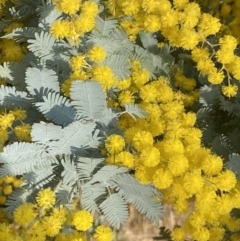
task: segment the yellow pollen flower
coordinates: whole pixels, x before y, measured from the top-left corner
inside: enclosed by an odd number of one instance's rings
[[[158,165],[160,161],[160,154],[159,150],[155,147],[149,147],[142,149],[140,155],[140,159],[144,166],[149,167],[153,167]]]
[[[89,50],[88,55],[89,59],[92,61],[100,63],[103,62],[106,57],[107,54],[104,48],[105,47],[94,45],[96,46],[94,46]]]
[[[106,140],[105,142],[105,146],[107,150],[110,154],[116,154],[122,151],[125,145],[125,142],[123,137],[119,135],[114,134],[114,135],[109,136]]]
[[[82,6],[81,9],[81,13],[86,16],[92,17],[92,18],[96,17],[99,11],[98,6],[98,4],[92,1],[85,1]]]
[[[71,58],[70,60],[70,64],[71,68],[73,71],[78,70],[85,66],[86,66],[85,55],[80,55],[82,54],[78,55],[77,55]]]
[[[70,24],[69,21],[65,20],[57,20],[51,25],[50,29],[50,33],[57,39],[62,39],[66,37],[68,37],[69,34],[68,33],[70,28]]]
[[[150,14],[146,16],[143,23],[144,27],[144,30],[147,31],[151,32],[152,33],[159,31],[161,28],[161,20],[159,16],[155,15],[150,15]]]
[[[133,145],[136,149],[140,151],[141,150],[144,148],[149,147],[153,145],[153,137],[151,133],[146,131],[140,131],[136,133],[135,134],[133,138]]]
[[[132,103],[134,102],[134,98],[133,93],[129,90],[125,90],[121,92],[118,98],[118,99],[122,106],[123,105],[128,103]]]
[[[60,7],[61,11],[67,14],[74,14],[80,9],[81,1],[82,0],[61,0],[60,2],[59,0],[59,4],[58,6]]]
[[[122,4],[122,10],[124,13],[125,14],[131,16],[136,15],[138,12],[140,8],[140,7],[137,0],[124,0]]]
[[[237,182],[237,179],[235,174],[231,170],[228,170],[221,172],[218,176],[213,178],[213,182],[220,190],[225,191],[229,191],[233,188],[234,188]]]
[[[115,163],[118,163],[116,164],[120,163],[120,164],[125,166],[129,168],[133,168],[135,159],[134,160],[134,156],[131,153],[126,151],[123,151],[121,152],[115,156]]]
[[[59,220],[53,216],[47,216],[49,217],[44,217],[44,218],[41,222],[42,225],[45,231],[48,236],[52,237],[56,236],[59,232],[61,228],[62,224],[60,220]]]
[[[217,71],[217,69],[215,68],[211,70],[208,76],[208,80],[211,84],[215,84],[215,85],[219,84],[223,82],[225,76],[224,75],[223,71]]]
[[[29,142],[31,141],[31,137],[30,132],[31,134],[31,125],[29,124],[23,124],[18,126],[17,125],[14,129],[14,132],[16,136],[19,140]]]
[[[153,176],[153,183],[155,186],[156,187],[160,189],[165,189],[169,187],[172,183],[173,182],[173,178],[171,174],[168,170],[165,170],[161,168],[160,168],[156,170]]]
[[[116,78],[112,70],[109,66],[95,66],[93,69],[93,79],[97,80],[101,85],[102,85],[103,89],[107,90],[111,88],[116,80]]]
[[[114,238],[114,234],[112,230],[108,227],[106,227],[102,225],[101,225],[97,227],[94,233],[94,237],[96,240],[97,241],[112,241]]]
[[[0,142],[1,144],[5,143],[8,139],[8,131],[4,128],[0,127]]]
[[[34,205],[31,203],[26,202],[26,203],[21,204],[14,212],[13,214],[14,220],[17,223],[21,226],[25,228],[30,224],[37,215],[37,214],[34,210]]]
[[[0,117],[0,126],[3,128],[7,128],[11,127],[15,119],[15,116],[11,113],[7,113],[9,114],[1,114]]]
[[[10,113],[14,115],[16,121],[17,120],[23,120],[27,117],[26,112],[26,110],[22,110],[22,109],[17,108],[15,109],[10,111]]]
[[[171,233],[171,237],[172,241],[180,241],[185,240],[186,236],[186,234],[183,228],[179,227],[177,227],[173,229]]]
[[[225,94],[225,96],[231,98],[229,97],[233,97],[237,95],[238,90],[238,86],[234,84],[233,85],[231,84],[227,86],[222,86],[222,91],[224,96]]]
[[[73,219],[72,223],[76,228],[77,230],[81,231],[85,231],[87,230],[91,227],[93,222],[93,218],[91,214],[90,213],[90,212],[83,210],[79,211],[78,211],[73,215]]]
[[[55,194],[52,190],[49,189],[51,188],[46,188],[48,189],[44,189],[40,191],[37,195],[36,200],[39,207],[44,207],[48,208],[55,204],[56,201]]]

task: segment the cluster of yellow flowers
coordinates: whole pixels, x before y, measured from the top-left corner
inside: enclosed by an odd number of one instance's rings
[[[150,73],[137,61],[133,61],[130,77],[113,86],[120,89],[117,99],[109,99],[109,105],[120,109],[124,104],[137,102],[150,115],[145,119],[139,118],[135,121],[127,115],[121,115],[118,126],[124,131],[124,136],[112,135],[107,138],[105,145],[108,163],[126,166],[135,170],[135,176],[142,183],[152,183],[164,193],[164,201],[172,204],[175,211],[180,214],[188,213],[190,202],[194,202],[194,209],[190,214],[183,227],[174,229],[171,235],[173,241],[179,241],[189,238],[199,241],[209,240],[218,241],[222,240],[225,234],[225,227],[232,231],[240,231],[235,224],[240,222],[229,215],[234,208],[239,208],[239,188],[235,174],[229,170],[224,170],[222,158],[214,154],[208,149],[201,147],[202,132],[195,127],[196,115],[190,112],[185,114],[184,106],[192,104],[198,95],[194,90],[196,84],[194,80],[187,78],[178,70],[175,76],[176,83],[181,90],[192,92],[192,100],[187,99],[183,92],[175,92],[171,89],[168,78],[160,77],[154,81],[150,81]],[[111,14],[118,18],[122,26],[128,34],[131,40],[135,42],[137,34],[141,31],[147,31],[153,33],[160,31],[173,47],[180,47],[190,51],[197,68],[203,75],[207,75],[210,83],[215,84],[221,84],[227,77],[228,85],[222,85],[222,91],[225,96],[231,97],[237,95],[237,86],[231,84],[231,74],[234,78],[239,79],[238,57],[234,53],[238,41],[233,36],[227,35],[220,38],[217,47],[210,43],[206,37],[219,33],[221,26],[219,20],[206,13],[201,13],[198,4],[185,1],[173,1],[173,6],[168,0],[154,1],[135,0],[129,1],[120,1],[108,0],[107,5]],[[235,235],[230,238],[237,240],[239,236]]]
[[[197,2],[209,10],[214,16],[219,18],[224,25],[223,28],[225,32],[234,36],[239,40],[240,38],[240,1],[238,0],[229,0],[219,1],[201,0],[197,0]]]
[[[160,77],[154,81],[150,81],[150,74],[146,68],[142,67],[140,61],[130,60],[132,64],[130,78],[119,81],[110,67],[101,64],[107,54],[102,46],[93,46],[87,54],[80,54],[73,57],[70,61],[72,72],[71,76],[62,84],[62,91],[68,97],[72,82],[80,79],[86,81],[91,78],[98,80],[106,91],[112,88],[118,88],[119,92],[116,99],[108,97],[108,105],[121,109],[125,104],[138,102],[141,107],[150,115],[145,119],[139,118],[135,121],[127,115],[121,115],[118,126],[124,131],[124,136],[112,135],[107,138],[105,145],[108,163],[122,165],[134,169],[136,178],[141,182],[146,184],[151,182],[164,193],[164,201],[173,204],[174,210],[180,214],[188,213],[190,202],[195,201],[195,207],[183,227],[174,229],[171,236],[174,241],[180,241],[187,237],[197,240],[222,240],[225,233],[225,224],[231,230],[231,226],[235,221],[230,216],[230,211],[234,208],[238,208],[239,197],[236,178],[233,172],[223,169],[223,160],[201,146],[201,131],[194,127],[197,116],[193,113],[185,113],[184,106],[189,106],[197,100],[196,81],[185,77],[178,69],[174,77],[177,85],[181,91],[174,92],[170,86],[168,77]],[[223,94],[229,97],[236,95],[238,88],[230,83],[230,74],[239,79],[236,66],[239,57],[233,55],[238,41],[234,37],[227,35],[219,39],[218,50],[209,42],[207,37],[217,34],[221,27],[219,20],[209,14],[201,13],[199,4],[176,0],[172,4],[167,0],[158,1],[154,0],[124,0],[118,1],[108,0],[106,5],[110,13],[117,18],[129,37],[130,41],[135,41],[138,33],[143,30],[152,33],[160,31],[169,42],[172,47],[180,47],[190,51],[197,68],[203,75],[207,75],[210,83],[215,84],[222,84],[226,74],[228,81],[228,85],[222,87]],[[56,38],[69,38],[58,33],[67,33],[66,29],[61,31],[55,26],[58,22],[52,25],[51,32]],[[74,13],[75,18],[71,15],[71,24],[75,27],[75,19],[83,14],[82,4]],[[78,37],[94,28],[94,24],[89,28],[82,27],[84,33],[79,33]],[[59,9],[67,14],[67,7],[62,7],[56,3]],[[215,62],[221,63],[221,68],[216,67]],[[91,23],[91,15],[85,16]],[[92,66],[88,63],[92,61]]]
[[[111,164],[127,166],[135,170],[135,176],[142,183],[147,184],[152,182],[155,186],[163,192],[165,198],[161,201],[172,204],[175,211],[179,214],[185,214],[189,212],[191,204],[190,203],[194,202],[194,209],[182,227],[177,229],[172,232],[172,240],[176,241],[180,241],[188,237],[198,241],[206,240],[221,241],[225,232],[225,224],[229,228],[229,223],[239,222],[230,217],[231,209],[240,207],[239,190],[235,174],[229,170],[223,170],[223,162],[222,158],[211,153],[211,150],[201,147],[201,138],[202,134],[200,130],[194,127],[196,116],[194,113],[184,113],[184,106],[182,101],[175,98],[174,94],[169,87],[168,98],[157,103],[142,101],[141,106],[149,113],[149,117],[145,120],[139,119],[135,122],[127,116],[121,117],[119,124],[124,131],[124,137],[117,135],[112,135],[107,138],[105,144],[106,150],[108,154],[107,161]],[[130,152],[134,146],[134,153]],[[161,139],[155,138],[161,136]]]
[[[0,41],[0,45],[1,57],[0,64],[1,64],[5,62],[20,62],[23,58],[25,55],[27,51],[26,46],[25,44],[22,45],[11,39],[1,39]],[[14,29],[23,27],[24,26],[22,23],[18,22],[12,22],[6,26],[3,31],[5,35],[6,34],[10,34]]]
[[[3,222],[3,223],[8,222],[7,214],[6,213],[4,209],[4,206],[6,202],[8,197],[12,192],[15,189],[13,188],[18,188],[21,184],[23,182],[22,179],[16,178],[18,177],[10,176],[0,177],[0,223]]]
[[[221,30],[222,26],[218,18],[214,17],[208,13],[202,13],[198,4],[187,0],[174,0],[172,5],[169,0],[162,0],[158,1],[154,0],[149,1],[145,0],[118,1],[112,0],[108,0],[107,3],[110,12],[119,19],[121,25],[128,34],[131,40],[135,42],[137,34],[141,31],[146,31],[153,33],[160,31],[163,36],[167,39],[172,47],[179,47],[187,50],[191,50],[192,59],[196,62],[196,67],[202,74],[207,76],[210,83],[215,85],[222,84],[222,91],[225,96],[230,97],[236,96],[238,89],[236,84],[231,83],[232,77],[240,81],[240,58],[234,54],[237,44],[237,39],[231,35],[226,35],[219,39],[219,43],[211,44],[207,39],[209,36],[218,34]],[[221,1],[214,1],[215,4]],[[235,4],[240,1],[236,0]]]
[[[18,108],[14,108],[16,109],[11,110],[7,113],[1,113],[0,116],[0,140],[1,150],[4,146],[4,142],[5,144],[8,139],[9,141],[9,137],[13,132],[17,138],[18,139],[22,141],[27,141],[27,142],[31,141],[31,137],[30,135],[31,129],[31,125],[27,123],[24,123],[23,120],[27,117],[26,112],[27,111]]]
[[[93,79],[98,81],[106,92],[112,88],[118,88],[115,98],[107,96],[108,105],[122,111],[124,104],[137,103],[149,114],[145,119],[138,118],[134,119],[126,114],[120,116],[118,126],[124,132],[123,136],[115,134],[108,137],[102,150],[106,155],[106,159],[109,164],[122,165],[134,170],[136,178],[143,184],[152,183],[163,192],[165,198],[161,201],[171,203],[175,211],[180,214],[188,213],[192,202],[194,207],[184,225],[173,230],[171,236],[173,241],[181,241],[187,238],[198,241],[221,241],[225,233],[225,228],[233,232],[240,231],[239,220],[231,217],[230,212],[235,208],[240,208],[240,186],[233,171],[224,169],[223,160],[201,145],[202,132],[195,127],[196,119],[196,114],[192,112],[185,113],[185,107],[193,104],[198,98],[195,80],[184,76],[180,69],[175,72],[174,79],[180,91],[174,91],[170,84],[170,78],[161,76],[152,81],[149,71],[136,60],[130,60],[131,66],[129,78],[120,81],[110,67],[102,64],[107,56],[107,51],[101,45],[93,45],[86,54],[80,53],[72,57],[69,62],[72,72],[68,79],[64,81],[61,87],[65,96],[69,97],[71,85],[73,81]],[[121,26],[127,33],[131,41],[136,41],[137,35],[140,31],[154,33],[160,31],[164,38],[168,40],[172,47],[181,48],[189,51],[198,71],[207,76],[210,84],[222,84],[226,79],[227,85],[222,85],[222,91],[225,96],[232,97],[236,95],[238,90],[236,85],[232,84],[232,78],[240,79],[240,57],[234,55],[238,40],[230,35],[225,35],[215,44],[209,42],[208,37],[219,33],[221,25],[218,19],[209,14],[201,12],[198,4],[187,0],[175,0],[171,2],[167,0],[106,0],[106,6],[110,14],[118,19]],[[15,210],[12,224],[0,223],[0,240],[24,240],[45,241],[47,236],[52,238],[56,241],[86,241],[85,231],[93,225],[93,216],[85,210],[77,210],[71,214],[65,207],[57,206],[54,192],[49,189],[44,189],[37,194],[36,204],[24,203]],[[54,7],[65,16],[55,21],[50,28],[50,33],[58,40],[66,39],[73,45],[78,45],[84,35],[95,28],[95,19],[99,12],[99,7],[97,3],[92,1],[68,0],[53,0]],[[0,143],[4,146],[10,134],[14,132],[18,140],[31,141],[30,134],[31,126],[22,122],[26,117],[26,112],[20,109],[16,109],[0,115]],[[4,61],[20,61],[24,55],[25,47],[18,44],[11,40],[1,40],[0,46]],[[95,230],[94,237],[97,241],[110,241],[114,238],[111,228],[100,226]],[[5,198],[16,184],[9,185],[5,176],[0,191],[0,204],[5,204]],[[64,225],[76,228],[73,233],[67,234],[61,231]],[[6,27],[5,34],[22,25],[15,23]],[[238,234],[232,234],[232,240],[239,240]],[[17,121],[21,124],[16,126]]]
[[[95,18],[99,12],[98,8],[98,4],[92,1],[86,1],[82,2],[81,0],[53,0],[53,4],[54,4],[57,10],[63,13],[68,14],[69,17],[65,19],[60,19],[56,20],[52,26],[50,31],[53,36],[57,39],[61,39],[66,38],[73,43],[78,44],[81,37],[87,32],[91,31],[95,26]]]
[[[8,222],[0,223],[0,241],[13,240],[21,241],[25,240],[30,241],[45,241],[47,237],[56,237],[54,241],[86,241],[86,231],[93,225],[93,216],[88,211],[76,209],[72,214],[66,207],[60,206],[55,206],[56,199],[53,191],[49,189],[44,189],[37,194],[36,200],[35,204],[28,202],[21,204],[14,212],[13,217],[13,221],[10,225]],[[97,241],[109,241],[113,240],[113,233],[111,229],[100,224],[95,230],[94,237]],[[62,227],[75,227],[74,232],[69,233],[61,232]],[[7,178],[10,180],[11,177]]]

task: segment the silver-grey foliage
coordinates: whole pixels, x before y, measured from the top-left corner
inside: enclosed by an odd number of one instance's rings
[[[28,201],[34,202],[37,193],[40,189],[49,187],[55,190],[58,205],[72,206],[73,198],[81,199],[83,208],[93,213],[98,212],[102,213],[113,227],[118,228],[129,219],[128,203],[133,203],[137,209],[152,221],[157,222],[163,213],[161,203],[156,200],[155,196],[162,195],[150,185],[142,185],[133,177],[128,168],[122,166],[110,165],[105,161],[106,156],[100,153],[99,148],[109,134],[121,134],[122,132],[117,125],[119,116],[123,114],[129,114],[133,119],[146,117],[146,112],[136,104],[126,104],[120,110],[108,107],[106,97],[108,93],[112,93],[113,98],[117,98],[114,88],[105,92],[100,83],[91,78],[87,81],[77,80],[73,81],[70,90],[70,97],[65,97],[60,87],[63,82],[70,77],[71,71],[68,62],[71,56],[85,53],[95,44],[103,46],[108,54],[103,64],[110,67],[119,81],[129,77],[131,65],[129,59],[138,60],[150,73],[153,79],[158,76],[157,66],[162,67],[161,57],[153,55],[148,49],[156,46],[156,41],[145,34],[141,36],[144,48],[130,42],[124,30],[116,27],[118,23],[116,19],[106,20],[100,17],[96,17],[96,29],[82,38],[82,46],[78,49],[64,40],[57,40],[49,32],[49,27],[60,15],[52,9],[51,1],[42,1],[42,7],[37,3],[37,11],[40,17],[40,23],[33,19],[30,25],[23,28],[18,28],[4,37],[27,45],[29,51],[20,63],[4,63],[0,67],[0,77],[12,86],[0,86],[0,107],[11,110],[17,107],[26,110],[27,115],[26,122],[32,125],[31,136],[32,142],[17,142],[11,135],[8,143],[0,154],[0,176],[11,175],[21,175],[24,181],[21,187],[12,193],[7,202],[7,212],[11,216],[14,210],[22,203]],[[31,14],[36,4],[30,2],[28,7],[24,9],[24,3],[19,10],[11,9],[11,14],[19,18],[22,13],[25,17]],[[88,65],[94,64],[89,60]]]

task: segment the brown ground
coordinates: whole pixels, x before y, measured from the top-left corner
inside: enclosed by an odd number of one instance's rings
[[[173,229],[175,225],[182,225],[183,222],[189,214],[188,214],[184,216],[180,216],[175,214],[170,205],[165,204],[164,207],[165,211],[164,220],[160,221],[159,226],[160,227],[158,227],[148,221],[147,219],[131,206],[130,207],[130,218],[127,223],[126,227],[121,230],[116,236],[117,236],[115,240],[113,241],[153,241],[153,237],[155,236],[159,236],[159,228],[163,226],[167,229],[171,230]]]
[[[115,237],[114,241],[154,241],[153,237],[159,236],[159,228],[164,226],[166,230],[171,230],[177,225],[181,226],[188,216],[193,209],[193,205],[190,205],[189,208],[190,210],[188,214],[184,215],[177,215],[172,209],[171,205],[165,204],[164,205],[165,214],[163,220],[159,222],[159,226],[157,226],[146,219],[144,215],[140,214],[132,205],[129,205],[130,217],[125,227],[121,228],[120,231],[115,233]],[[102,224],[108,226],[108,224],[105,219]],[[90,241],[94,241],[93,237]],[[169,241],[167,240],[160,240],[163,241]]]

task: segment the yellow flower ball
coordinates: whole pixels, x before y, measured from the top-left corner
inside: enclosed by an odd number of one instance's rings
[[[173,178],[171,174],[168,170],[165,170],[161,168],[160,168],[156,170],[153,176],[153,183],[155,186],[156,187],[160,189],[165,189],[169,187],[172,183],[173,182]]]
[[[99,63],[103,62],[106,57],[107,54],[104,48],[105,47],[94,45],[96,46],[94,46],[89,50],[87,55],[91,61],[97,62]]]
[[[139,131],[137,132],[136,132],[133,138],[133,145],[136,149],[140,151],[141,149],[152,146],[154,141],[153,138],[152,134],[150,132],[144,131]]]
[[[172,241],[181,241],[185,240],[186,236],[186,234],[183,228],[179,227],[177,227],[173,229],[171,233],[171,237]]]
[[[106,227],[102,225],[97,227],[94,233],[94,237],[96,240],[97,241],[112,241],[114,238],[114,234],[112,230],[108,227]]]
[[[125,145],[125,142],[123,137],[119,135],[113,134],[115,135],[111,135],[106,139],[105,144],[105,146],[107,150],[110,154],[116,154],[122,151]]]
[[[231,97],[235,97],[237,95],[238,91],[238,86],[234,84],[230,84],[227,86],[222,86],[222,89],[223,95],[230,98]]]
[[[31,203],[26,202],[26,203],[21,204],[17,209],[16,208],[13,214],[14,221],[20,225],[21,226],[25,228],[30,224],[37,215],[37,214],[34,209],[34,205]]]
[[[160,154],[159,150],[155,147],[148,147],[141,150],[140,155],[140,160],[143,164],[144,166],[148,167],[152,167],[157,166],[160,162]]]
[[[76,227],[77,230],[81,231],[85,231],[89,229],[92,225],[93,221],[93,218],[90,212],[83,210],[79,211],[78,210],[75,214],[74,212],[72,224]]]
[[[115,163],[120,163],[120,164],[125,166],[129,168],[133,168],[135,159],[134,160],[134,156],[131,153],[126,151],[123,151],[121,152],[115,156]]]
[[[23,124],[18,126],[17,125],[14,129],[14,132],[16,136],[18,139],[23,141],[30,142],[31,140],[31,125],[29,124]]]
[[[61,221],[53,216],[47,216],[46,218],[45,216],[41,222],[41,224],[45,231],[47,235],[51,237],[55,237],[60,231],[62,225]]]
[[[39,207],[43,207],[48,208],[55,204],[56,201],[55,194],[50,188],[46,188],[48,189],[44,189],[40,191],[37,195],[36,200]]]
[[[230,170],[226,170],[222,172],[218,175],[219,176],[213,178],[213,182],[220,190],[225,191],[229,191],[234,188],[237,182],[237,179],[235,173]]]

